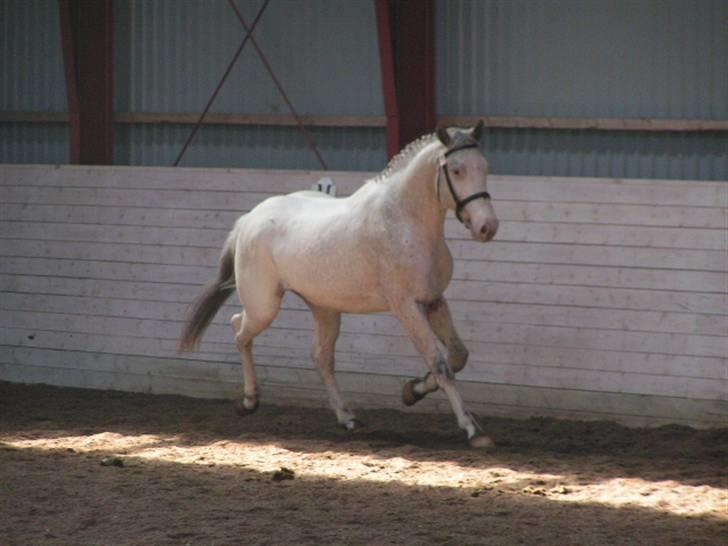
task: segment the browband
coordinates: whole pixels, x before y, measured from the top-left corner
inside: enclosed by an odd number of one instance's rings
[[[477,143],[473,142],[473,143],[464,144],[453,148],[449,150],[448,150],[444,153],[444,157],[447,157],[456,152],[466,149],[475,148],[479,148],[479,145]]]

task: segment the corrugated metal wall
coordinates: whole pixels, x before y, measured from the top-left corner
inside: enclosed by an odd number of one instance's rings
[[[150,112],[201,112],[246,33],[227,2],[165,0],[149,2],[135,0],[115,3],[116,88],[115,107],[116,111]],[[253,34],[300,115],[383,116],[383,106],[374,7],[369,0],[342,3],[336,0],[310,0],[299,3],[271,1]],[[183,159],[183,165],[298,168],[315,168],[319,165],[297,128],[205,126]],[[290,113],[251,44],[247,45],[212,106],[211,112],[259,114],[286,114]],[[354,170],[385,164],[385,134],[383,129],[316,129],[311,132],[330,168]],[[116,133],[118,163],[171,165],[189,133],[191,126],[137,126],[120,128]],[[250,25],[262,1],[236,2]]]
[[[297,129],[286,127],[206,125],[200,129],[181,162],[182,166],[306,169],[320,169],[315,155],[306,144],[302,135]],[[384,130],[367,128],[317,128],[310,131],[329,168],[335,170],[380,170],[386,163],[386,139]],[[115,130],[115,163],[129,165],[171,166],[191,131],[191,125],[161,124],[157,125],[140,124],[127,126],[118,126]]]
[[[613,0],[559,0],[536,2],[525,0],[437,0],[437,108],[440,115],[461,115],[728,119],[728,3],[724,0]],[[115,0],[115,110],[139,112],[200,112],[244,35],[227,1]],[[383,116],[383,108],[374,7],[372,0],[287,2],[272,0],[255,34],[301,114]],[[494,173],[511,174],[715,179],[728,180],[728,136],[724,133],[662,133],[525,129],[495,129],[488,131],[486,149]],[[7,111],[65,111],[66,105],[57,3],[45,0],[0,0],[0,109]],[[183,165],[292,168],[316,168],[318,163],[295,127],[204,126],[185,157]],[[251,47],[246,48],[211,111],[216,112],[287,114],[287,110]],[[118,125],[115,135],[115,162],[122,164],[171,165],[191,128],[187,125]],[[68,161],[68,128],[58,124],[0,124],[0,162],[64,162]],[[385,131],[377,128],[314,129],[313,134],[333,169],[379,170],[385,162]],[[237,0],[247,20],[252,21],[261,0]]]
[[[34,0],[20,1],[0,0],[0,111],[26,111],[49,112],[66,110],[66,90],[59,28],[57,3],[46,0]],[[0,162],[29,163],[67,163],[69,159],[67,125],[49,124],[0,123]]]
[[[437,57],[438,113],[450,115],[728,119],[728,3],[724,0],[619,0],[609,1],[560,0],[537,2],[526,0],[438,0]],[[491,129],[486,147],[493,172],[515,174],[720,179],[728,179],[728,137],[724,134],[620,132],[514,129]]]
[[[142,112],[201,112],[245,34],[228,2],[203,0],[179,2],[175,0],[133,1],[115,2],[116,110]],[[378,50],[373,4],[367,0],[343,3],[336,0],[309,0],[295,3],[272,0],[264,13],[254,33],[257,41],[297,109],[303,114],[383,116]],[[221,112],[267,114],[289,113],[252,46],[248,44],[232,71],[210,111]],[[242,14],[250,25],[262,1],[238,1]]]
[[[728,119],[728,4],[723,0],[614,0],[610,1],[558,0],[535,2],[528,0],[494,0],[460,1],[441,0],[438,5],[439,109],[443,113],[533,116]]]
[[[724,133],[663,133],[628,131],[594,131],[519,129],[491,129],[486,132],[484,150],[492,172],[502,174],[548,176],[563,176],[705,180],[728,180],[728,135]]]

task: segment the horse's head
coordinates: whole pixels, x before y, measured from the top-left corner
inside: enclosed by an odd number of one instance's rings
[[[493,208],[487,186],[488,163],[478,148],[484,122],[480,121],[474,128],[467,130],[440,128],[437,132],[438,139],[446,148],[440,157],[437,178],[437,189],[438,197],[443,206],[453,209],[457,217],[471,232],[472,238],[484,242],[490,241],[496,234],[499,223]]]

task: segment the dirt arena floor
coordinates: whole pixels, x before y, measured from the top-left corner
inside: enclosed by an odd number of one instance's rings
[[[700,431],[674,426],[638,431],[603,422],[572,422],[547,419],[519,420],[483,419],[487,430],[499,444],[490,452],[468,449],[451,417],[384,411],[361,411],[366,428],[351,434],[337,429],[330,411],[265,405],[253,417],[237,418],[228,402],[0,383],[0,541],[3,545],[80,544],[233,544],[512,545],[719,545],[728,538],[728,429]]]

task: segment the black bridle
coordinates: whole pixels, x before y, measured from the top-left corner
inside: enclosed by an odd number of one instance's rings
[[[488,199],[492,198],[487,191],[478,192],[471,195],[462,200],[460,200],[453,186],[449,173],[447,162],[447,158],[456,152],[472,148],[479,148],[478,144],[473,142],[460,145],[446,151],[440,160],[437,177],[437,195],[439,201],[440,191],[440,174],[441,170],[444,172],[446,181],[450,192],[455,204],[455,215],[460,222],[464,223],[460,215],[461,212],[466,205],[472,201],[479,198]]]

